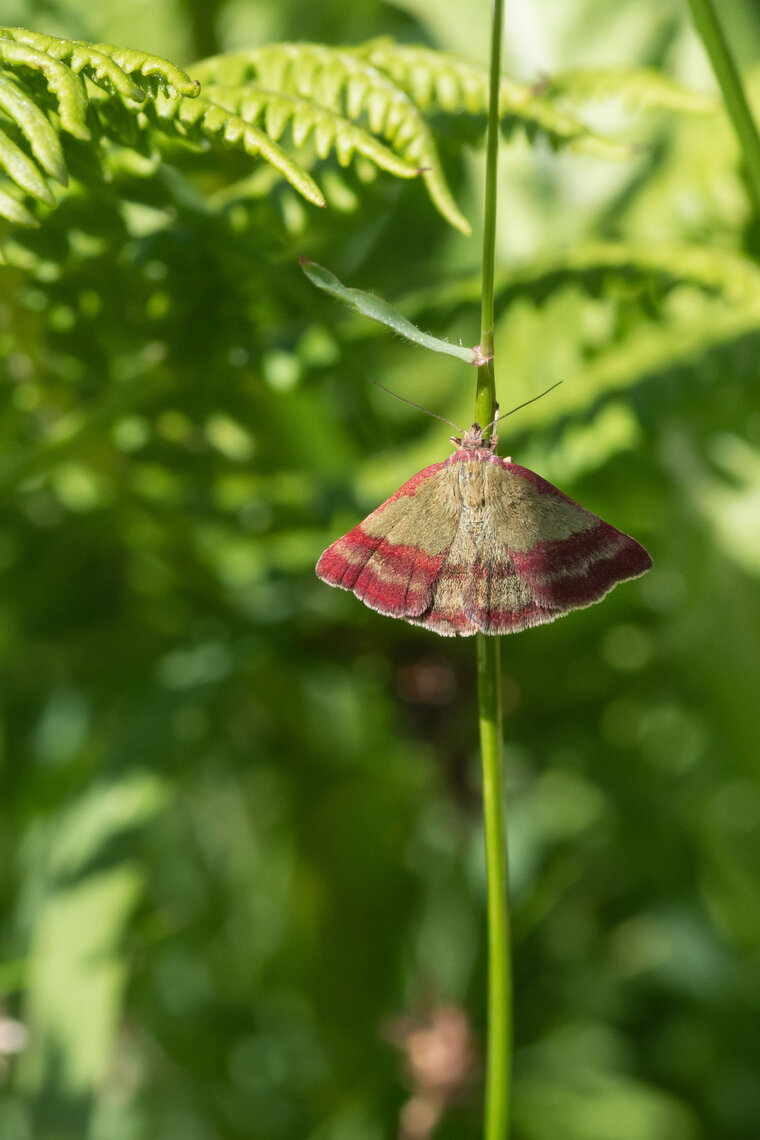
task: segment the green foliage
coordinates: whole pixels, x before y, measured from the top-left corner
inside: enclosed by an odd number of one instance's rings
[[[386,73],[408,93],[424,111],[440,110],[453,114],[485,115],[488,102],[488,74],[485,68],[456,56],[421,47],[400,45],[384,39],[368,44],[363,53],[371,65]],[[510,135],[519,128],[532,141],[539,137],[545,138],[555,150],[565,146],[575,151],[610,158],[626,157],[629,153],[627,147],[599,135],[561,107],[555,100],[541,91],[541,85],[533,86],[505,77],[502,81],[500,93],[500,111],[505,132]]]
[[[248,156],[260,156],[282,175],[306,198],[318,206],[325,206],[325,201],[318,187],[303,167],[289,158],[267,134],[253,125],[243,106],[241,114],[233,114],[229,106],[220,105],[201,98],[190,102],[186,100],[157,99],[154,105],[155,115],[153,122],[164,130],[168,124],[176,125],[179,137],[199,141],[221,139],[226,146],[240,146]]]
[[[318,45],[300,43],[268,46],[204,61],[197,68],[197,73],[206,84],[219,83],[247,88],[250,83],[260,90],[289,93],[306,98],[332,114],[321,121],[323,144],[339,138],[341,123],[346,120],[367,119],[369,136],[380,136],[403,161],[421,174],[434,203],[451,224],[465,233],[469,233],[469,224],[456,206],[445,179],[431,130],[414,101],[384,73],[352,52]],[[300,121],[292,120],[294,142],[303,130],[303,114]],[[274,116],[275,129],[280,132],[283,124],[282,111]],[[347,137],[343,154],[349,154],[354,144]],[[258,107],[263,110],[267,103],[262,101]]]
[[[408,47],[384,38],[352,50],[302,43],[270,45],[207,59],[194,65],[194,80],[168,61],[137,51],[56,38],[17,28],[0,28],[0,60],[8,74],[0,76],[0,106],[31,152],[30,156],[0,125],[0,163],[12,184],[29,196],[51,207],[57,200],[44,175],[65,186],[69,179],[60,140],[49,114],[53,109],[61,130],[81,140],[109,140],[148,153],[168,135],[201,145],[217,141],[267,162],[308,201],[324,207],[325,198],[309,172],[310,158],[304,149],[311,139],[317,160],[334,152],[341,166],[348,166],[356,154],[373,166],[402,179],[421,176],[436,207],[453,226],[466,234],[471,228],[452,197],[427,115],[483,119],[487,100],[487,73],[484,67],[424,47]],[[540,90],[504,77],[501,94],[503,125],[509,135],[519,126],[531,140],[544,136],[555,149],[563,146],[607,157],[626,157],[630,149],[598,135],[555,102],[553,89]],[[704,102],[656,73],[636,72],[622,78],[620,89],[646,106],[666,106],[683,111],[704,110]],[[0,186],[0,213],[16,225],[36,225],[35,214]],[[589,89],[615,91],[614,77],[593,73]],[[582,75],[557,82],[559,94],[582,91]],[[298,160],[277,145],[287,129]],[[108,171],[109,153],[100,156]],[[205,87],[199,100],[199,79]]]
[[[197,100],[168,66],[72,40],[2,40],[6,52],[37,52],[33,65],[2,57],[2,130],[59,203],[53,210],[7,175],[1,191],[32,227],[7,223],[0,280],[0,1016],[27,1027],[27,1049],[0,1057],[0,1135],[7,1140],[345,1140],[396,1136],[409,1089],[387,1023],[441,1000],[468,1009],[478,1056],[470,1081],[444,1112],[435,1140],[479,1134],[483,1036],[484,908],[471,648],[386,620],[314,579],[317,554],[413,472],[447,454],[449,430],[376,391],[367,376],[462,424],[472,417],[472,386],[461,364],[402,344],[308,284],[297,263],[303,254],[388,297],[404,316],[456,344],[478,339],[477,250],[441,214],[389,114],[393,106],[435,151],[457,210],[476,219],[482,86],[448,54],[406,45],[445,35],[383,6],[397,39],[321,50],[307,44],[296,68],[282,46],[226,53],[187,71],[204,82]],[[504,642],[508,795],[515,912],[517,1127],[526,1140],[754,1140],[760,1111],[753,998],[760,950],[756,693],[760,607],[757,236],[736,147],[723,115],[663,113],[638,121],[635,159],[613,165],[588,156],[573,91],[508,83],[522,140],[507,149],[500,239],[497,350],[499,397],[505,410],[562,379],[562,387],[503,423],[504,450],[648,545],[655,569],[592,609]],[[624,7],[604,6],[608,55],[646,68],[690,56],[687,25],[654,3],[637,8],[647,44],[634,45]],[[587,46],[601,8],[586,0],[557,32],[557,57],[574,64],[573,34]],[[263,151],[266,140],[315,183],[330,208],[315,211]],[[282,0],[276,38],[296,40],[304,8]],[[131,39],[157,46],[155,3]],[[241,6],[222,3],[219,29],[232,27]],[[115,15],[97,37],[123,37]],[[336,0],[333,17],[364,18]]]
[[[28,1012],[33,1044],[23,1057],[22,1080],[44,1084],[46,1069],[60,1061],[66,1086],[85,1093],[105,1075],[126,979],[120,948],[129,919],[145,890],[144,872],[135,863],[113,859],[113,847],[125,836],[138,832],[166,806],[166,791],[155,776],[134,771],[104,787],[98,786],[30,838],[26,880],[28,889],[34,891],[38,917],[26,967],[32,999]],[[71,1048],[71,1025],[78,1024],[75,1047]],[[81,1010],[91,1011],[86,1020],[80,1020]]]
[[[61,131],[85,142],[105,132],[96,110],[99,100],[93,97],[85,81],[95,86],[104,100],[119,99],[125,106],[138,105],[162,91],[176,100],[197,95],[197,85],[182,71],[165,60],[140,52],[61,39],[17,28],[0,28],[0,60],[7,74],[0,75],[0,107],[30,149],[31,157],[9,136],[5,123],[0,124],[0,162],[11,182],[27,194],[51,207],[57,201],[45,178],[45,173],[66,187],[68,175],[60,140],[53,122],[59,122]],[[37,221],[5,190],[0,205],[3,216],[20,225],[34,225]],[[48,116],[54,111],[54,121]]]

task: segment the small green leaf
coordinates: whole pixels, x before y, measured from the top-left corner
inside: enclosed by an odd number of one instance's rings
[[[164,93],[173,96],[182,95],[193,98],[200,92],[200,84],[189,77],[185,71],[165,59],[143,52],[102,43],[94,44],[50,36],[20,28],[2,29],[6,37],[67,64],[76,75],[83,71],[96,85],[109,87],[126,99],[139,102],[145,99],[145,92],[134,78],[151,80],[150,86],[157,84]]]
[[[26,207],[15,198],[0,189],[0,216],[17,225],[32,228],[38,228],[40,223]]]
[[[96,44],[91,47],[113,60],[124,73],[156,79],[165,94],[174,96],[181,95],[194,99],[200,93],[200,83],[190,78],[185,71],[163,58],[130,49],[124,49],[107,44]],[[89,49],[90,45],[81,45]]]
[[[453,344],[423,332],[413,325],[382,299],[363,291],[344,286],[331,272],[314,262],[302,257],[299,262],[305,274],[314,285],[354,308],[364,315],[390,328],[396,333],[417,344],[433,351],[455,357],[469,364],[477,366],[485,362],[478,349]]]
[[[145,98],[145,94],[104,50],[104,45],[97,46],[50,36],[22,28],[5,29],[16,42],[42,52],[60,62],[67,64],[76,75],[83,72],[96,84],[102,87],[107,86],[124,98],[140,102]]]
[[[54,195],[42,176],[36,164],[6,135],[0,130],[0,166],[5,169],[10,177],[22,190],[41,201],[49,205],[55,205]]]
[[[67,66],[45,52],[2,36],[0,40],[0,58],[10,66],[25,66],[43,74],[48,87],[57,100],[61,126],[72,135],[83,140],[90,140],[90,132],[85,121],[87,103],[83,81]],[[14,34],[14,29],[3,29],[6,35]]]
[[[421,173],[420,169],[383,144],[368,131],[334,112],[302,97],[258,89],[254,86],[234,87],[210,86],[206,91],[216,104],[228,109],[253,125],[259,117],[263,117],[266,133],[277,142],[290,121],[294,145],[301,147],[313,133],[318,156],[324,159],[334,146],[340,165],[348,165],[355,152],[364,156],[381,168],[398,177],[413,178]]]
[[[45,171],[63,185],[68,185],[68,176],[59,139],[46,115],[37,106],[27,93],[7,76],[0,75],[0,107],[10,118],[14,120],[27,139],[34,156]]]
[[[184,127],[193,129],[202,137],[219,140],[230,147],[239,146],[249,155],[262,157],[281,173],[295,189],[317,206],[326,207],[325,199],[316,183],[302,166],[292,159],[263,131],[236,115],[206,99],[197,98],[190,101],[186,99],[171,100],[166,97],[158,97],[154,104],[157,120],[176,121]]]

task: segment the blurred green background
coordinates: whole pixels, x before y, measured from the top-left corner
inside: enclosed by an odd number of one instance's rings
[[[281,185],[251,202],[215,208],[168,174],[142,180],[127,170],[114,191],[69,196],[27,245],[29,263],[0,266],[0,780],[0,1136],[5,1140],[383,1140],[396,1137],[411,1083],[388,1025],[445,1003],[468,1010],[474,1043],[473,1071],[437,1125],[438,1140],[479,1135],[484,1024],[484,897],[472,640],[448,640],[381,617],[313,577],[318,553],[421,467],[449,454],[448,429],[372,388],[368,376],[466,426],[472,418],[473,384],[463,365],[401,344],[312,289],[297,268],[300,253],[324,262],[349,284],[379,292],[436,334],[476,342],[481,152],[449,120],[438,136],[449,180],[476,233],[468,239],[448,228],[419,186],[381,177],[368,188],[327,160],[319,170],[331,207],[318,212]],[[760,745],[760,463],[758,230],[730,129],[721,114],[634,113],[613,99],[593,108],[601,129],[637,144],[631,160],[616,163],[510,142],[502,158],[497,359],[501,406],[514,406],[560,378],[564,387],[505,423],[501,448],[649,547],[655,569],[591,609],[503,642],[516,976],[516,1140],[756,1140],[760,1126]],[[221,50],[291,38],[350,44],[384,34],[486,59],[489,4],[467,12],[455,1],[150,0],[4,0],[2,22],[153,51],[182,65]],[[696,89],[712,90],[709,70],[681,0],[526,0],[507,6],[506,70],[524,79],[580,67],[655,66]],[[760,9],[740,0],[720,6],[743,67],[760,95]]]

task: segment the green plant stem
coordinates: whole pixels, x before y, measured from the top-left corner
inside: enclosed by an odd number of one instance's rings
[[[760,215],[760,135],[749,106],[740,75],[715,11],[712,0],[688,0],[695,26],[709,57],[742,149],[756,212]]]
[[[479,345],[481,352],[488,359],[478,370],[476,397],[476,420],[483,426],[490,424],[496,413],[495,376],[493,359],[494,345],[494,281],[497,196],[497,176],[499,137],[499,105],[503,16],[503,0],[494,0],[492,25],[490,71],[489,104],[487,136],[481,299],[481,331]]]
[[[485,1121],[484,1140],[506,1140],[509,1131],[512,1033],[512,991],[508,894],[508,868],[503,767],[500,668],[500,638],[477,635],[477,649],[480,739],[483,775],[483,796],[488,906],[488,1020]]]
[[[500,637],[477,634],[479,725],[483,778],[483,805],[486,855],[488,935],[488,1024],[484,1140],[507,1140],[509,1129],[512,1033],[512,989],[510,956],[508,870],[502,743]],[[490,84],[485,191],[480,352],[489,359],[478,369],[476,396],[476,421],[485,426],[492,422],[497,410],[493,356],[494,346],[494,278],[499,128],[499,96],[503,18],[503,0],[494,0],[491,43]]]

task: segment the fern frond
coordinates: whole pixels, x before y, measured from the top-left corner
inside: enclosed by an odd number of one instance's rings
[[[27,140],[33,155],[43,170],[63,185],[67,184],[68,176],[60,143],[57,135],[46,115],[41,111],[27,93],[9,77],[0,73],[0,108],[18,127]]]
[[[422,110],[485,115],[488,104],[488,70],[484,67],[452,54],[438,52],[427,47],[400,45],[387,38],[370,42],[355,51],[405,90]],[[500,85],[500,111],[502,126],[507,134],[521,128],[530,140],[541,134],[556,149],[563,147],[608,158],[630,157],[630,148],[598,134],[567,112],[557,107],[554,101],[537,88],[503,76]]]
[[[653,385],[659,390],[663,381],[679,373],[687,384],[693,382],[697,374],[719,376],[721,371],[714,361],[728,359],[734,377],[739,366],[748,380],[755,378],[760,310],[756,303],[728,313],[723,311],[704,316],[698,322],[658,323],[650,322],[639,327],[621,342],[610,347],[585,365],[577,375],[567,377],[548,408],[536,410],[531,406],[521,413],[520,429],[528,431],[539,422],[562,421],[587,414],[618,392]],[[656,400],[648,406],[657,407]],[[749,346],[741,351],[740,345]]]
[[[384,146],[372,133],[336,113],[299,96],[257,89],[253,87],[227,88],[215,86],[211,89],[216,103],[236,113],[247,122],[252,123],[261,118],[268,137],[278,141],[290,125],[294,146],[301,147],[313,136],[316,154],[324,160],[333,149],[341,166],[348,166],[355,153],[361,154],[379,167],[398,177],[407,178],[416,177],[420,172],[419,167],[410,163],[388,147]]]
[[[75,74],[83,74],[99,86],[106,88],[126,99],[141,102],[147,94],[154,94],[159,90],[167,95],[193,97],[199,93],[199,85],[181,69],[165,59],[132,49],[125,49],[106,44],[92,44],[62,39],[19,28],[2,30],[17,42],[27,45],[67,64]],[[143,79],[149,81],[142,86],[138,81]]]
[[[585,69],[568,72],[547,78],[541,88],[547,95],[563,97],[577,103],[617,98],[633,110],[664,110],[697,114],[713,112],[719,109],[721,103],[709,93],[692,91],[654,68],[621,68],[617,69]]]
[[[708,247],[689,246],[642,248],[621,243],[594,243],[572,250],[565,257],[537,263],[523,270],[503,277],[496,287],[497,304],[503,309],[517,295],[529,295],[540,304],[559,289],[572,285],[595,297],[606,295],[616,284],[640,290],[648,289],[656,295],[662,295],[686,284],[735,304],[744,305],[760,302],[760,269],[748,259],[732,252]]]
[[[622,243],[592,243],[570,251],[557,258],[538,260],[522,268],[513,268],[502,274],[495,284],[495,303],[498,312],[502,312],[519,297],[529,299],[536,305],[543,304],[564,288],[575,287],[593,297],[605,296],[622,283],[627,289],[649,290],[656,296],[664,295],[676,288],[688,285],[721,298],[732,305],[747,306],[760,303],[760,269],[751,260],[733,252],[714,248],[690,246],[643,248]],[[480,277],[473,277],[419,291],[404,298],[404,310],[418,320],[429,310],[450,311],[479,303]]]
[[[36,163],[6,134],[0,131],[0,165],[19,188],[38,200],[49,205],[53,205],[55,201],[54,195],[41,173]]]
[[[56,200],[45,178],[46,174],[66,186],[69,177],[56,127],[83,141],[91,140],[91,127],[103,126],[97,116],[88,123],[88,109],[100,100],[113,97],[121,107],[143,102],[152,91],[165,90],[183,98],[197,94],[198,85],[174,65],[145,53],[126,51],[106,45],[90,45],[15,28],[0,28],[0,112],[0,164],[18,189],[52,207]],[[18,225],[31,225],[33,215],[12,196],[4,192],[2,215]],[[35,83],[38,76],[43,79],[58,119],[51,123]],[[19,134],[9,131],[8,120],[14,124]]]
[[[444,175],[431,130],[411,97],[390,78],[354,52],[312,44],[279,44],[210,58],[193,69],[205,84],[269,90],[297,96],[352,122],[366,118],[370,132],[381,137],[405,163],[420,170],[432,200],[444,217],[462,233],[470,233],[469,224],[454,201]]]
[[[100,53],[114,62],[120,70],[131,78],[137,77],[148,80],[146,87],[148,93],[153,94],[159,91],[168,97],[174,98],[181,96],[194,99],[200,92],[199,82],[190,78],[185,71],[165,59],[132,49],[120,48],[105,44],[93,45],[92,51]]]
[[[15,40],[13,36],[13,29],[0,29],[0,62],[11,69],[27,68],[36,73],[41,73],[56,102],[62,128],[79,139],[89,140],[90,133],[85,120],[87,101],[83,82],[70,68],[44,51]]]
[[[22,227],[35,228],[39,226],[39,221],[24,205],[0,188],[0,216],[14,224]]]
[[[319,188],[305,169],[286,154],[266,133],[226,108],[206,99],[180,100],[159,96],[145,111],[146,117],[164,131],[169,124],[173,125],[184,138],[197,141],[220,139],[227,146],[239,146],[249,155],[262,157],[277,170],[306,198],[322,208],[327,204]]]
[[[312,44],[277,44],[202,60],[195,69],[207,86],[202,100],[197,99],[200,84],[170,62],[143,52],[58,38],[18,28],[0,28],[0,166],[17,189],[48,206],[56,202],[48,177],[66,186],[67,176],[59,130],[96,144],[104,138],[146,154],[166,135],[204,146],[216,141],[261,159],[310,201],[324,207],[325,198],[307,168],[314,159],[334,154],[343,167],[358,156],[399,178],[421,177],[438,212],[463,233],[471,232],[450,191],[426,114],[483,116],[488,101],[487,69],[454,56],[381,39],[349,50]],[[695,110],[699,99],[653,71],[624,73],[582,73],[553,80],[544,90],[503,78],[500,92],[502,125],[507,132],[520,127],[529,137],[544,136],[552,145],[617,157],[631,153],[628,148],[596,134],[556,103],[557,96],[578,92],[626,91],[649,104]],[[19,224],[29,224],[30,212],[8,188],[1,213]],[[301,163],[279,143],[288,127],[293,148],[313,147]]]
[[[15,72],[15,77],[0,73],[0,109],[15,122],[32,154],[28,154],[0,125],[0,164],[20,190],[52,206],[56,202],[44,176],[46,172],[65,185],[67,177],[61,146],[52,123],[24,85],[32,71],[44,75],[63,129],[83,140],[90,138],[90,131],[144,152],[156,144],[152,134],[178,136],[205,145],[214,140],[261,158],[290,182],[301,194],[319,206],[325,206],[324,197],[307,170],[278,146],[277,141],[246,118],[208,100],[197,100],[200,84],[170,62],[148,54],[103,44],[92,45],[14,28],[0,29],[0,64]],[[33,215],[12,196],[4,193],[2,215],[20,225],[29,225]],[[364,154],[373,151],[372,142],[361,138],[357,128],[348,123],[349,132],[340,132],[339,158],[348,144]],[[378,144],[374,145],[374,160],[406,178],[418,171],[406,169]],[[328,134],[324,122],[314,121],[319,143]]]

